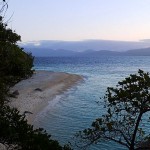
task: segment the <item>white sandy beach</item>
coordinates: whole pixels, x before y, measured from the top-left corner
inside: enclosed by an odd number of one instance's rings
[[[17,97],[18,98],[11,98],[10,106],[17,108],[22,113],[24,113],[26,111],[32,112],[34,114],[26,114],[26,117],[28,121],[31,125],[35,117],[48,103],[48,101],[52,100],[55,96],[61,94],[71,87],[75,84],[83,79],[82,77],[78,75],[65,73],[61,72],[56,72],[40,71],[36,71],[32,77],[28,79],[22,81],[15,85],[11,90],[11,92],[18,90],[19,94]]]

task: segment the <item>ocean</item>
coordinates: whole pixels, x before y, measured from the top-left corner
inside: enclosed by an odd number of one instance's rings
[[[56,98],[51,101],[49,101],[49,105],[36,117],[34,124],[38,127],[42,127],[47,130],[47,132],[51,134],[53,139],[58,140],[62,145],[68,142],[74,140],[74,136],[77,132],[87,128],[91,127],[92,122],[97,118],[104,114],[106,110],[103,107],[104,102],[99,98],[104,96],[106,91],[107,87],[114,86],[120,81],[131,74],[137,73],[138,69],[142,69],[146,72],[150,72],[150,56],[102,56],[100,57],[88,58],[66,57],[55,57],[35,58],[34,65],[34,70],[43,70],[59,72],[64,72],[76,74],[84,76],[84,81],[79,83],[67,91],[60,95],[56,96]],[[120,145],[113,142],[104,141],[94,144],[87,148],[89,150],[126,150],[126,148]],[[147,128],[149,128],[150,124],[148,126],[146,123]],[[98,100],[100,103],[98,104]]]

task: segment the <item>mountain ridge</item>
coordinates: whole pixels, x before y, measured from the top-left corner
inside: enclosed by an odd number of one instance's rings
[[[121,52],[108,50],[100,50],[98,51],[91,49],[86,50],[81,52],[71,51],[72,50],[58,49],[57,50],[46,48],[40,48],[36,47],[38,48],[31,48],[25,49],[26,52],[30,52],[36,57],[72,57],[70,56],[75,57],[91,57],[108,56],[150,56],[150,47],[146,48],[138,49],[134,49]]]
[[[137,49],[150,47],[150,42],[149,40],[131,41],[126,41],[104,40],[93,39],[89,40],[73,41],[51,40],[47,40],[33,41],[17,43],[22,47],[27,48],[46,48],[55,50],[60,49],[69,50],[77,52],[81,52],[87,50],[93,50],[97,51],[102,50],[121,51],[124,51],[133,49]]]

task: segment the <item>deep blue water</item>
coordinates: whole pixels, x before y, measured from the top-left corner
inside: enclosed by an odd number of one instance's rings
[[[35,58],[35,70],[44,70],[60,72],[65,72],[77,74],[84,76],[84,81],[75,86],[63,94],[57,96],[54,100],[50,101],[48,106],[36,117],[35,124],[38,126],[43,127],[51,134],[53,138],[59,140],[63,144],[68,142],[72,140],[73,135],[77,132],[91,126],[92,121],[93,121],[100,116],[105,113],[105,109],[103,107],[103,102],[101,99],[101,104],[99,105],[95,102],[100,101],[100,97],[104,96],[107,86],[116,86],[117,82],[123,79],[132,73],[137,73],[138,69],[142,69],[147,72],[150,72],[150,56],[137,57],[139,56],[132,57],[134,56],[114,56],[110,57],[102,56],[104,57],[90,58],[78,58],[64,57],[42,58]],[[125,150],[125,148],[115,143],[109,142],[103,142],[101,143],[95,144],[89,147],[88,150],[99,150],[97,149],[106,150]],[[150,126],[146,124],[148,129]]]

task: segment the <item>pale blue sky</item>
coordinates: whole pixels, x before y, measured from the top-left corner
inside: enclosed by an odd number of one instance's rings
[[[65,40],[70,41],[75,40],[94,39],[117,40],[134,41],[142,39],[150,39],[150,0],[9,0],[9,8],[7,14],[8,18],[12,13],[13,15],[9,26],[22,36],[22,41],[45,40]]]

